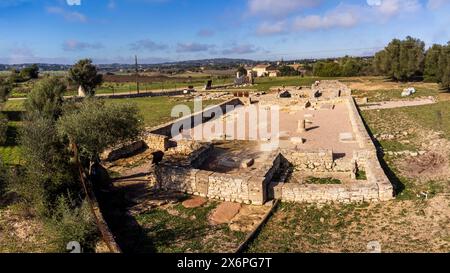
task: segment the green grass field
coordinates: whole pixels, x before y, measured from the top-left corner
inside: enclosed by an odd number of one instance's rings
[[[119,103],[130,102],[136,104],[144,120],[145,126],[152,127],[172,120],[178,117],[171,117],[171,112],[173,107],[180,104],[188,106],[192,111],[194,107],[194,101],[185,101],[184,99],[180,99],[165,97],[154,97],[152,98],[144,98],[122,99],[108,99],[106,103]],[[220,100],[212,100],[208,101],[203,101],[203,108],[220,103]]]
[[[244,89],[254,89],[260,91],[269,91],[272,87],[291,86],[311,86],[314,82],[318,80],[336,79],[338,78],[309,77],[311,76],[304,77],[296,76],[289,77],[279,77],[273,78],[269,77],[255,78],[255,86],[249,86]]]
[[[17,143],[17,134],[18,130],[21,125],[21,115],[24,110],[23,101],[9,101],[4,104],[2,112],[7,116],[9,120],[8,127],[7,136],[7,140],[5,144],[0,147],[0,157],[4,164],[9,165],[17,165],[21,163],[21,153],[20,148]]]
[[[136,104],[144,120],[145,126],[152,127],[177,118],[175,117],[171,117],[172,108],[177,105],[186,105],[193,110],[194,106],[194,101],[185,101],[184,99],[180,99],[165,97],[155,97],[153,98],[114,99],[106,99],[107,103],[126,103],[130,102]],[[21,124],[21,120],[20,117],[24,110],[24,101],[19,100],[13,101],[9,100],[3,107],[3,113],[9,117],[8,139],[6,144],[0,147],[0,156],[5,164],[10,165],[16,165],[21,163],[21,159],[20,148],[17,143],[17,131]],[[202,103],[204,108],[222,102],[219,100],[211,100]]]
[[[190,80],[187,76],[185,79],[176,78],[168,78],[165,82],[160,81],[149,83],[140,83],[140,91],[161,90],[165,90],[184,89],[191,85],[197,88],[200,88],[204,86],[209,78],[203,76],[202,78],[198,77],[192,77]],[[104,82],[101,86],[96,89],[97,94],[129,93],[136,93],[137,89],[135,82],[116,83],[112,82]],[[17,84],[10,97],[15,98],[19,98],[26,97],[33,87],[36,81],[35,80]],[[213,78],[213,85],[223,85],[232,83],[234,81],[229,78],[224,79],[220,78]],[[65,93],[66,96],[72,96],[77,95],[77,90],[72,90]]]

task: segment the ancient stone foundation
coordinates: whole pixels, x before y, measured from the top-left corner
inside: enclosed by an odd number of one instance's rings
[[[151,149],[165,152],[163,161],[155,167],[157,185],[160,189],[175,190],[214,199],[260,205],[273,198],[288,202],[305,202],[309,203],[382,201],[392,199],[394,191],[378,160],[376,148],[367,132],[354,100],[350,95],[352,90],[337,81],[323,81],[313,85],[311,91],[292,92],[293,98],[275,98],[268,96],[260,96],[258,103],[260,107],[280,106],[281,111],[294,115],[298,111],[330,111],[331,116],[335,110],[335,105],[339,105],[340,109],[346,108],[349,116],[339,117],[347,120],[346,131],[337,133],[335,146],[348,145],[350,152],[346,149],[345,158],[329,149],[306,150],[305,145],[309,144],[307,125],[314,116],[310,113],[300,116],[291,131],[298,135],[289,137],[288,133],[285,142],[290,142],[283,148],[277,147],[268,151],[259,151],[265,154],[260,160],[250,157],[231,160],[232,164],[222,166],[226,170],[205,167],[210,160],[214,161],[214,145],[208,142],[184,141],[172,141],[173,137],[172,126],[176,121],[165,124],[149,130],[144,139],[146,145]],[[286,180],[287,175],[285,171],[285,166],[291,166],[298,174],[318,178],[342,178],[346,182],[339,184],[317,184],[295,183]],[[214,109],[210,108],[178,120],[192,124],[200,118],[202,122],[207,122],[214,118],[203,114]],[[251,101],[242,102],[238,97],[216,106],[224,110],[229,106],[247,104]],[[356,180],[356,171],[365,171],[366,180]],[[217,162],[228,162],[226,157]],[[229,167],[233,171],[226,171]]]

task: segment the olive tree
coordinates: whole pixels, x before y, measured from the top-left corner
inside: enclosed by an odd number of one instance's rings
[[[102,75],[98,73],[96,66],[93,65],[91,59],[82,59],[75,64],[69,71],[68,77],[69,81],[76,84],[81,88],[85,95],[90,96],[94,96],[96,87],[102,84],[103,80]]]
[[[142,127],[137,108],[132,104],[107,104],[101,100],[92,98],[84,101],[75,109],[70,110],[62,116],[58,122],[58,131],[60,136],[67,137],[71,143],[77,146],[79,150],[79,155],[89,161],[90,167],[94,164],[99,162],[99,154],[103,152],[106,148],[119,144],[137,137],[141,131]]]
[[[63,96],[67,88],[65,84],[61,80],[56,77],[48,77],[38,82],[29,94],[25,103],[25,107],[28,114],[35,114],[41,117],[52,119],[56,120],[62,113],[62,106],[64,101]]]
[[[6,81],[1,80],[0,78],[0,109],[1,111],[3,107],[3,103],[7,102],[8,97],[12,90],[12,88],[11,84]],[[5,115],[0,113],[0,145],[5,143],[7,139],[8,119]]]

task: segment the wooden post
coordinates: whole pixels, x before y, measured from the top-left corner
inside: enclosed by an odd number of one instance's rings
[[[135,55],[135,66],[136,78],[137,94],[141,93],[140,92],[139,83],[139,75],[138,66],[137,55]]]

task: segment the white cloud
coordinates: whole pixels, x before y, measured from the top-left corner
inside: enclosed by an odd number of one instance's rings
[[[272,22],[264,22],[259,26],[257,30],[257,34],[262,35],[267,35],[283,33],[287,31],[287,22],[283,20],[284,21]]]
[[[47,7],[47,12],[51,14],[54,14],[62,16],[68,21],[77,22],[87,22],[88,19],[87,18],[84,14],[77,12],[68,11],[62,8],[58,7]]]
[[[326,29],[336,27],[348,28],[357,25],[361,19],[360,15],[362,10],[357,6],[341,5],[336,8],[328,12],[324,16],[316,15],[311,15],[302,17],[298,17],[294,19],[293,26],[293,30],[309,30]]]
[[[0,0],[0,8],[6,8],[10,7],[19,6],[19,5],[31,2],[31,0]]]
[[[439,8],[450,3],[450,0],[429,0],[427,4],[427,8],[434,10]]]
[[[81,0],[66,0],[67,4],[70,6],[76,6],[74,5],[79,6],[81,5]]]
[[[323,13],[318,13],[314,14],[297,16],[292,19],[288,19],[281,21],[263,21],[256,30],[256,34],[261,35],[267,35],[292,32],[293,31],[311,31],[334,28],[351,28],[363,23],[384,23],[393,18],[420,11],[423,7],[419,0],[368,0],[363,4],[340,4],[333,8]],[[450,1],[450,0],[429,0],[432,1]]]
[[[254,46],[255,45],[249,44],[235,44],[228,48],[225,49],[221,52],[225,55],[238,55],[249,54],[258,52],[259,49]]]
[[[302,8],[308,8],[317,6],[321,4],[322,0],[248,0],[248,7],[249,13],[253,15],[264,14],[276,16],[279,16],[291,13],[297,11]]]
[[[214,48],[216,46],[208,44],[192,43],[178,43],[176,51],[179,53],[184,52],[188,53],[193,52],[198,52],[207,51]]]
[[[80,51],[88,49],[100,49],[105,47],[102,44],[98,43],[90,43],[82,42],[75,40],[66,40],[63,44],[62,48],[63,48],[64,51]]]
[[[157,43],[151,40],[147,39],[143,39],[130,44],[130,49],[134,51],[140,51],[144,50],[153,51],[163,50],[168,48],[168,46],[164,44]]]
[[[376,6],[377,11],[382,15],[385,16],[390,17],[398,15],[398,14],[414,12],[420,10],[422,6],[418,0],[383,0],[380,5]]]

